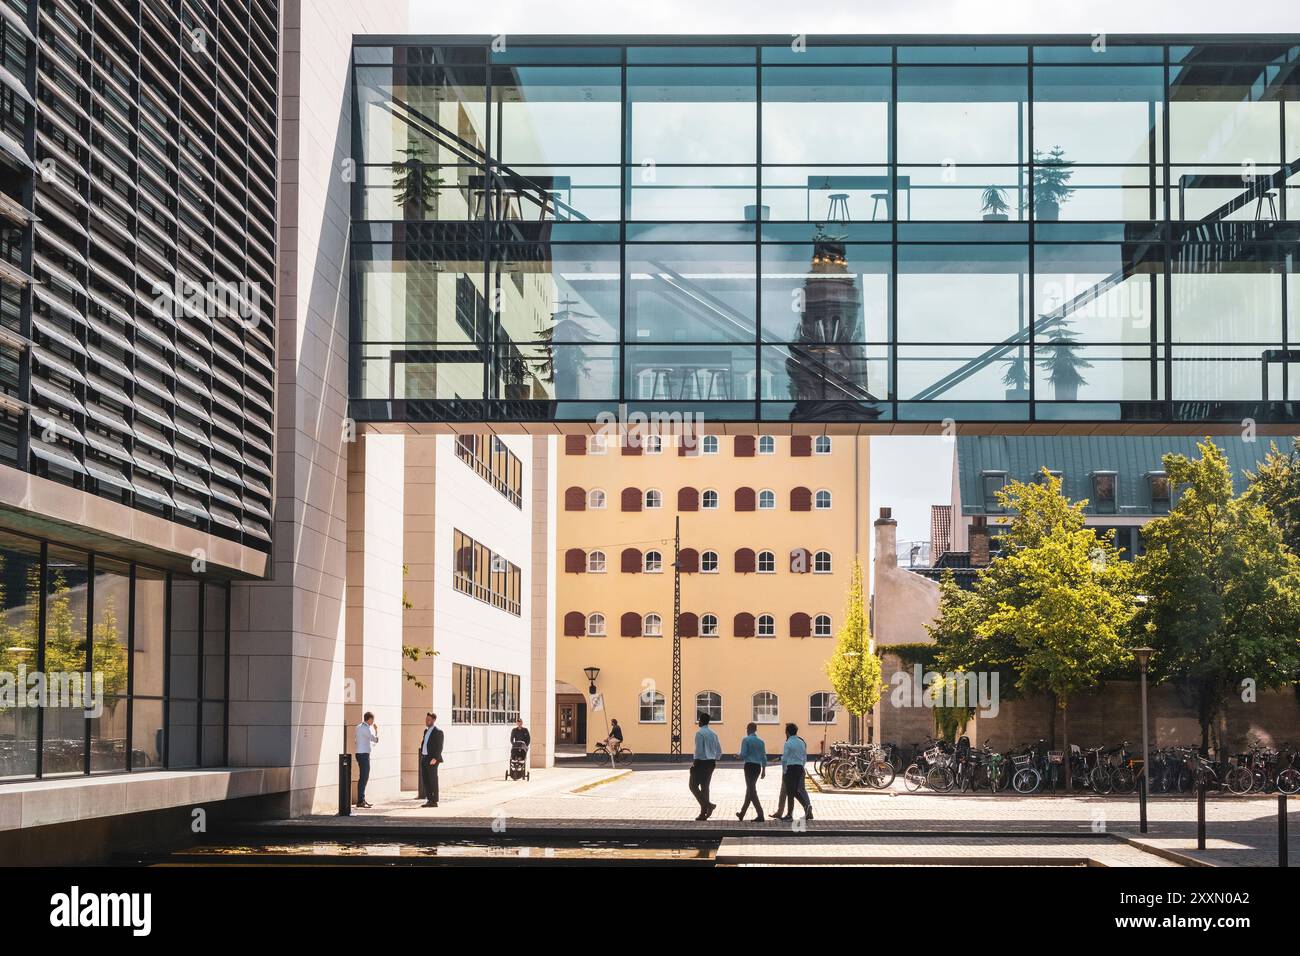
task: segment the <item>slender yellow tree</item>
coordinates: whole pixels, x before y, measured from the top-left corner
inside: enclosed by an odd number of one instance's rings
[[[825,667],[839,706],[850,714],[855,738],[860,739],[860,718],[873,710],[881,697],[881,672],[880,661],[872,649],[865,604],[861,565],[855,560],[843,622],[838,634],[836,649]]]

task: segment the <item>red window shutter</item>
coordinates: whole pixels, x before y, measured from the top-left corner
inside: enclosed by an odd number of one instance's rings
[[[811,456],[812,437],[805,435],[796,435],[791,437],[791,453],[792,457],[807,457]]]
[[[680,551],[679,556],[680,571],[683,573],[697,573],[699,566],[699,557],[698,553],[695,549],[685,548]]]
[[[811,619],[808,614],[801,612],[796,612],[790,616],[790,636],[803,638],[811,636]]]
[[[623,489],[621,496],[621,510],[625,512],[638,512],[642,510],[642,494],[639,488],[630,487]]]
[[[621,618],[621,636],[626,637],[636,637],[641,636],[642,620],[640,613],[630,611],[623,614]]]
[[[738,512],[750,512],[755,510],[756,504],[756,497],[755,492],[752,488],[744,487],[736,489],[735,496],[735,510]]]
[[[690,434],[684,434],[679,437],[678,452],[678,456],[693,456],[698,455],[700,450],[701,436]]]
[[[699,493],[697,489],[688,486],[678,490],[678,511],[694,512],[698,510],[699,504]]]
[[[642,454],[642,446],[640,436],[626,436],[621,445],[621,454],[625,456],[638,456]]]
[[[809,573],[812,569],[812,554],[808,549],[800,548],[791,549],[790,556],[790,571],[793,573]]]
[[[584,636],[586,628],[586,616],[581,612],[576,611],[566,612],[564,619],[564,636]]]
[[[751,435],[737,435],[734,440],[734,453],[735,457],[753,457],[755,454],[755,437]]]
[[[687,612],[683,612],[679,615],[678,622],[678,628],[680,637],[698,637],[698,617],[693,613]]]
[[[625,573],[641,573],[643,566],[642,554],[640,550],[633,548],[627,548],[622,552],[621,559],[621,570]]]
[[[805,512],[812,510],[812,494],[809,488],[800,486],[791,489],[790,496],[790,511]]]
[[[734,636],[739,637],[753,637],[755,633],[755,616],[746,612],[742,612],[735,615],[733,627]]]
[[[756,561],[755,552],[751,549],[743,548],[736,551],[734,559],[736,573],[755,573]]]
[[[566,550],[565,555],[565,573],[584,573],[586,569],[586,555],[583,549],[574,548]]]
[[[566,435],[565,445],[566,455],[585,455],[587,450],[587,440],[586,436],[578,434]]]
[[[567,488],[565,492],[564,507],[564,511],[584,511],[586,506],[586,492],[583,488],[574,486]]]

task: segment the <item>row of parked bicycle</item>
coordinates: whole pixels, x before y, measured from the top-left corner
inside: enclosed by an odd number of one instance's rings
[[[824,784],[840,789],[865,788],[888,789],[901,773],[906,790],[914,792],[924,788],[937,792],[986,790],[994,794],[1008,789],[1021,794],[1055,792],[1065,786],[1065,752],[1049,748],[1044,739],[1003,753],[995,751],[988,742],[975,748],[965,735],[952,743],[933,737],[905,752],[893,744],[831,744],[814,767]],[[1256,744],[1249,751],[1220,760],[1209,759],[1193,747],[1167,747],[1152,751],[1148,793],[1187,793],[1203,782],[1210,789],[1238,794],[1275,792],[1300,793],[1300,750],[1290,745],[1275,749]],[[1136,791],[1143,761],[1127,741],[1115,747],[1070,748],[1070,778],[1075,791],[1099,794],[1130,794]]]

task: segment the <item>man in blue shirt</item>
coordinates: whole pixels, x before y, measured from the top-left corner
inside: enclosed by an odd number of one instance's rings
[[[784,786],[790,802],[786,815],[773,818],[790,822],[793,818],[793,803],[797,800],[804,809],[806,821],[814,819],[805,785],[805,765],[807,758],[807,750],[805,742],[798,735],[798,726],[788,722],[785,726],[786,739],[783,750],[782,759]]]
[[[761,777],[765,777],[767,758],[764,741],[756,735],[756,723],[750,722],[746,726],[747,735],[742,741],[739,755],[743,763],[743,769],[746,785],[745,799],[741,809],[736,815],[742,822],[751,802],[757,811],[756,820],[762,823],[764,819],[764,813],[756,791],[756,782]]]
[[[698,715],[699,729],[695,737],[694,759],[690,769],[689,780],[690,791],[700,805],[700,813],[695,820],[703,821],[708,819],[717,806],[710,801],[710,781],[716,767],[716,762],[721,756],[721,744],[715,732],[709,727],[710,717],[707,713],[701,711]]]

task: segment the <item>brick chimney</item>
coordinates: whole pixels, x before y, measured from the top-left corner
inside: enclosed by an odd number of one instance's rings
[[[974,568],[988,567],[990,560],[990,542],[986,516],[974,516],[968,533],[969,541],[970,565]]]
[[[875,522],[875,562],[882,567],[895,567],[897,563],[896,545],[897,523],[892,517],[892,509],[887,507],[881,507],[880,516]]]

